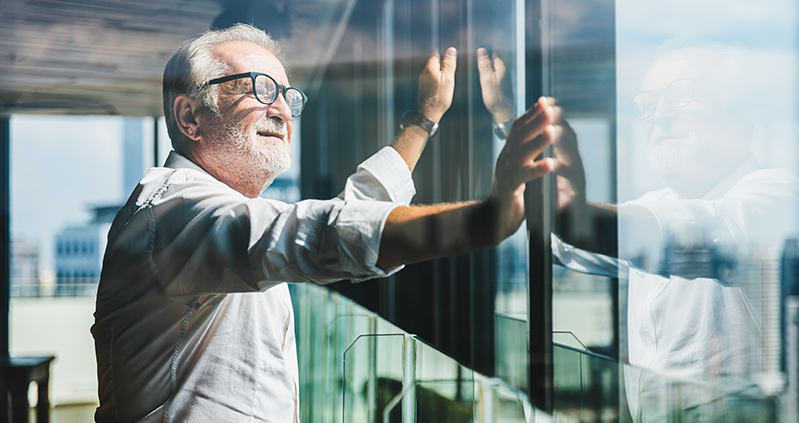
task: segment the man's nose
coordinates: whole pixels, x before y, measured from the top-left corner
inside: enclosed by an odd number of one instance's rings
[[[648,119],[655,120],[670,116],[672,116],[677,110],[673,107],[665,96],[662,95],[658,97],[656,106],[654,111],[652,115]]]
[[[284,93],[281,89],[278,94],[277,99],[273,103],[269,105],[267,112],[267,116],[277,118],[284,122],[291,121],[292,117],[290,108],[285,99]]]

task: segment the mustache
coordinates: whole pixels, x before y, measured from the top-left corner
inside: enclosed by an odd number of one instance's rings
[[[651,140],[655,140],[655,141],[671,137],[677,137],[679,138],[687,136],[691,133],[691,127],[683,121],[670,121],[669,122],[657,123],[652,126],[650,136]]]
[[[287,136],[287,127],[286,123],[276,118],[265,117],[260,119],[255,128],[257,132],[277,133],[283,136]]]

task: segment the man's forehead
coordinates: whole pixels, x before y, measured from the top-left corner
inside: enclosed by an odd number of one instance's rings
[[[670,83],[676,80],[686,78],[693,78],[714,79],[717,73],[719,64],[718,55],[706,49],[694,48],[688,48],[670,52],[658,58],[648,71],[644,79],[642,88],[645,90],[661,89]]]
[[[287,85],[288,79],[283,65],[276,57],[273,53],[263,47],[244,41],[234,41],[221,44],[214,47],[212,51],[215,57],[228,65],[232,73],[240,73],[253,71],[266,73],[274,78],[280,83]]]

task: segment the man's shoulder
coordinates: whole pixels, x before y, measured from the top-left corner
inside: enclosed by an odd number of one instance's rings
[[[208,174],[194,169],[186,168],[171,168],[163,167],[150,169],[142,178],[138,188],[139,192],[136,202],[138,206],[148,205],[154,205],[168,198],[176,198],[186,201],[196,200],[200,201],[205,198],[222,196],[230,201],[235,200],[240,202],[248,199],[220,181]]]
[[[232,213],[238,216],[256,217],[268,221],[293,206],[277,200],[258,197],[250,198],[242,194],[203,171],[187,168],[154,168],[147,172],[127,205],[129,218],[146,209],[158,222],[165,218],[169,222],[208,218],[213,220],[221,216]]]
[[[766,169],[758,169],[743,176],[727,193],[724,197],[751,196],[759,196],[782,197],[789,198],[795,201],[799,201],[799,180],[789,170],[778,168],[770,168]]]
[[[743,176],[739,182],[740,183],[773,183],[786,184],[795,186],[799,186],[799,179],[789,171],[787,169],[779,168],[762,168],[753,171]]]
[[[642,201],[667,200],[673,199],[677,199],[677,196],[671,188],[667,187],[647,192],[637,199],[631,202]]]

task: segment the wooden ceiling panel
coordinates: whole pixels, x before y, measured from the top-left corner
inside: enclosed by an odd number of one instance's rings
[[[160,87],[163,68],[180,42],[193,35],[207,30],[223,10],[226,0],[3,0],[0,4],[0,114],[116,114],[134,116],[157,116],[162,114]],[[337,25],[346,20],[347,5],[356,0],[248,0],[254,2],[276,2],[288,6],[291,12],[293,30],[290,38],[282,40],[292,72],[292,84],[300,86],[312,73],[327,49],[333,48],[330,41]]]

